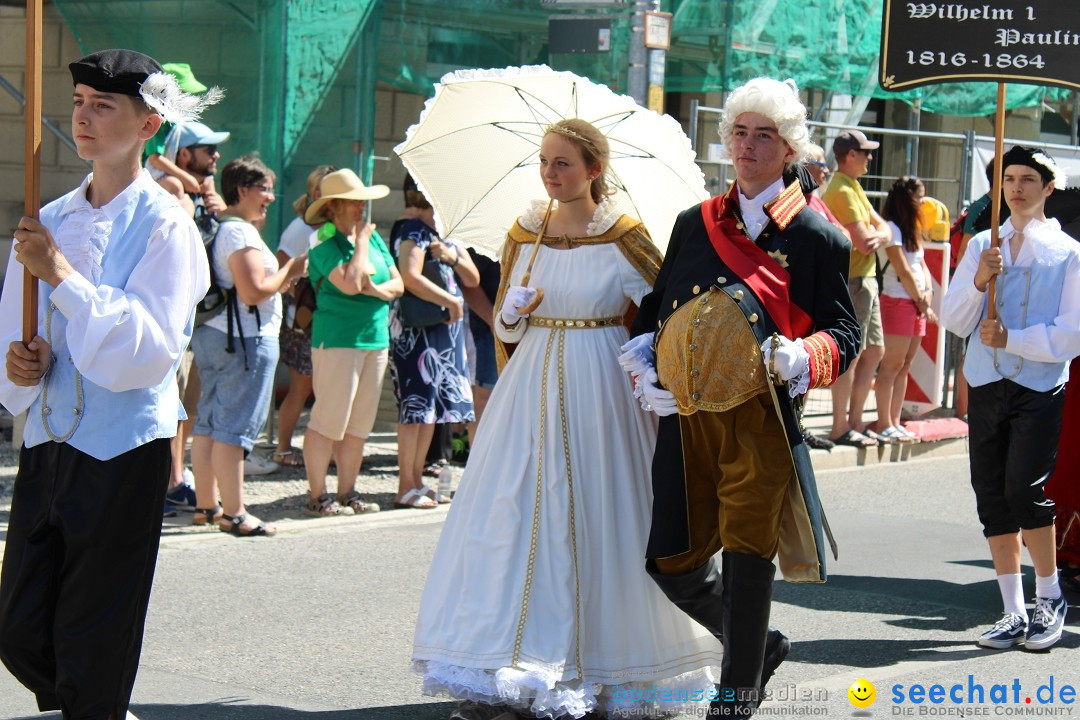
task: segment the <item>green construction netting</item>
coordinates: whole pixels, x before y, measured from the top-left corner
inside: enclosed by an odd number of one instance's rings
[[[620,91],[626,91],[632,0],[599,11],[553,7],[538,0],[54,0],[84,52],[120,46],[142,50],[163,61],[188,62],[202,81],[227,88],[226,101],[206,114],[207,124],[232,131],[233,139],[221,148],[225,159],[256,148],[278,173],[283,200],[299,195],[309,169],[324,162],[351,167],[370,179],[374,155],[376,82],[427,97],[441,74],[462,68],[547,63],[558,69],[575,71]],[[670,92],[720,92],[754,76],[794,77],[802,88],[921,102],[922,111],[956,115],[992,114],[997,93],[994,83],[930,86],[902,94],[887,94],[876,84],[882,0],[664,0],[661,8],[674,14],[672,47],[667,56],[666,89]],[[595,17],[599,14],[611,19],[611,46],[609,52],[549,55],[548,20],[553,17]],[[1058,98],[1063,91],[1024,85],[1010,85],[1009,107],[1029,106]],[[287,202],[278,202],[268,225],[274,232],[291,217]]]
[[[903,93],[884,92],[877,84],[883,0],[755,0],[674,0],[673,45],[669,58],[666,85],[668,91],[726,91],[748,79],[762,75],[795,79],[800,86],[847,94],[913,102],[918,97],[922,111],[948,115],[979,116],[992,114],[996,107],[996,83],[957,83],[928,86]],[[1054,88],[1009,84],[1006,101],[1009,108],[1036,106],[1043,100],[1061,99],[1067,91]]]
[[[255,149],[278,174],[281,200],[290,200],[302,192],[306,173],[314,166],[328,161],[369,174],[372,156],[375,76],[372,62],[378,18],[372,15],[376,0],[54,0],[83,51],[90,52],[109,47],[128,47],[145,52],[164,62],[189,62],[199,80],[226,88],[226,101],[208,110],[203,118],[212,128],[230,130],[233,138],[221,147],[223,161]],[[292,218],[288,202],[277,202],[268,224],[275,238],[277,228]]]

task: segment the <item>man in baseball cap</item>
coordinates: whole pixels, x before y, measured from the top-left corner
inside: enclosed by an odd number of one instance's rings
[[[846,154],[852,150],[870,151],[880,148],[880,142],[869,140],[865,134],[858,130],[853,129],[842,132],[834,141],[833,149],[835,157],[839,158],[841,154]]]
[[[174,176],[166,176],[158,179],[159,184],[175,196],[184,208],[192,215],[200,215],[200,206],[210,215],[217,215],[224,211],[225,204],[216,190],[213,179],[220,156],[216,147],[229,139],[231,134],[226,131],[215,131],[201,122],[187,122],[174,127],[175,137],[170,137],[166,142],[176,147],[175,163],[178,168],[191,176],[198,185],[198,191],[194,192]]]
[[[858,179],[868,172],[873,151],[880,147],[880,143],[869,140],[863,132],[854,129],[841,132],[834,140],[833,148],[837,169],[823,195],[825,204],[847,231],[852,245],[848,277],[848,287],[861,331],[861,345],[859,355],[844,374],[832,385],[833,419],[829,440],[837,444],[866,448],[878,445],[877,437],[867,430],[862,414],[876,369],[884,354],[884,337],[879,304],[879,290],[876,275],[876,249],[890,236],[886,223],[871,205]]]

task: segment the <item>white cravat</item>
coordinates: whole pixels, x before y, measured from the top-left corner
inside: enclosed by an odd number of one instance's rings
[[[752,240],[756,240],[768,222],[769,218],[763,206],[778,197],[785,187],[782,176],[768,187],[753,198],[748,198],[742,193],[741,188],[737,189],[741,214],[746,231]]]

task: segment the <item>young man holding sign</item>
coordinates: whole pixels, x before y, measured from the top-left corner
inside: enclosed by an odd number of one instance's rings
[[[171,462],[170,441],[182,416],[175,376],[192,332],[195,306],[209,288],[209,274],[205,251],[193,221],[139,164],[143,146],[165,120],[190,120],[200,103],[178,89],[154,59],[131,50],[106,50],[70,63],[74,87],[71,129],[80,157],[93,163],[93,170],[79,187],[42,208],[39,221],[24,216],[19,224],[0,300],[0,336],[7,348],[5,375],[0,380],[0,402],[14,414],[29,410],[15,483],[0,582],[0,660],[36,697],[40,711],[61,710],[65,719],[124,720],[136,674],[161,529],[161,514]],[[24,268],[39,282],[41,335],[23,345],[19,324]]]
[[[989,230],[972,237],[943,301],[942,324],[958,336],[969,338],[963,370],[969,384],[970,466],[979,517],[990,548],[1004,604],[1004,618],[980,636],[979,646],[1004,649],[1022,643],[1029,651],[1049,648],[1061,638],[1067,604],[1058,585],[1055,555],[1055,505],[1045,497],[1044,484],[1055,468],[1069,361],[1080,354],[1080,245],[1044,214],[1045,201],[1055,187],[1064,187],[1064,176],[1052,159],[1040,150],[1016,146],[1003,155],[1004,178],[1002,188],[1012,216],[1000,227],[1001,248],[991,247]],[[1036,574],[1035,610],[1029,622],[1024,602],[1021,569],[1021,538],[1028,549]],[[987,319],[987,291],[991,282],[997,283],[996,319]]]

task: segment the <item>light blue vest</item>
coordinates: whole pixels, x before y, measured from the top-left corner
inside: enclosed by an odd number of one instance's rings
[[[1037,257],[1030,267],[1006,266],[1002,274],[997,277],[996,303],[997,313],[1005,328],[1023,328],[1041,324],[1052,325],[1059,311],[1067,265],[1067,256],[1062,256],[1058,262],[1047,262],[1047,253],[1038,253]],[[980,342],[977,329],[969,339],[964,365],[964,373],[969,385],[977,387],[1005,378],[1035,391],[1048,391],[1064,383],[1068,378],[1068,363],[1041,362],[1009,353],[1002,349],[991,348]],[[986,319],[986,300],[980,318]]]
[[[77,449],[99,460],[110,459],[155,439],[174,437],[182,413],[176,380],[179,357],[166,377],[157,387],[116,392],[100,387],[84,377],[80,381],[83,400],[82,417],[74,433],[66,442]],[[29,408],[24,434],[24,444],[30,448],[51,440],[43,423],[48,422],[54,436],[66,436],[76,419],[77,392],[75,368],[70,356],[66,339],[67,322],[62,312],[54,310],[51,319],[52,352],[55,358],[44,389],[48,401],[43,410],[44,393],[38,395]],[[122,289],[146,250],[154,223],[173,200],[164,193],[136,192],[113,223],[103,258],[100,284]],[[80,192],[78,188],[41,209],[41,222],[55,233],[61,222],[60,212],[73,194]],[[45,283],[39,283],[39,334],[45,337],[46,320],[52,288]],[[190,338],[193,326],[193,317],[185,328],[185,347]],[[169,277],[161,277],[161,283],[169,283]]]

